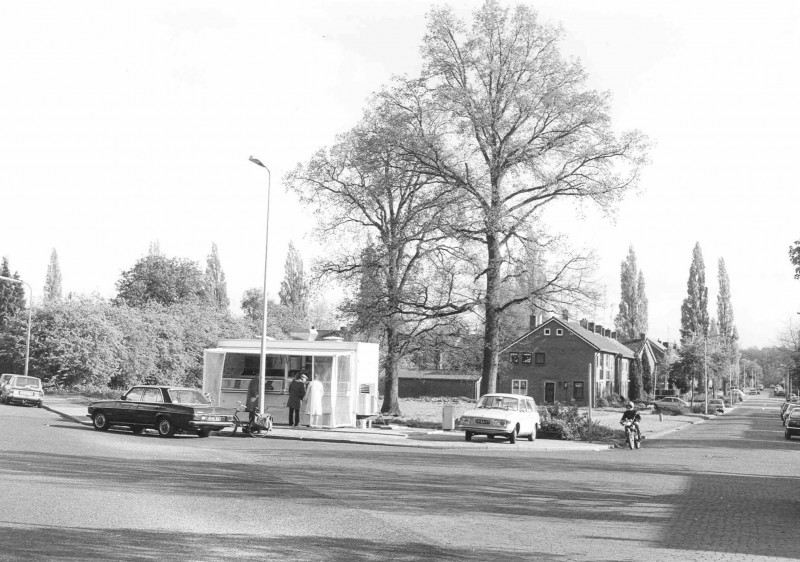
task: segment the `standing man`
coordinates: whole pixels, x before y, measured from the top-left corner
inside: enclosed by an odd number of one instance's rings
[[[294,379],[289,386],[289,398],[287,402],[289,409],[289,426],[297,427],[299,425],[301,404],[306,392],[305,384],[307,380],[305,373],[301,371],[296,374]]]

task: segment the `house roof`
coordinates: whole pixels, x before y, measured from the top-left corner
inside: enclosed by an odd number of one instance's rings
[[[623,344],[633,350],[636,355],[639,355],[645,346],[649,346],[654,356],[658,358],[665,356],[666,352],[666,348],[659,342],[648,337],[640,338],[623,342]]]
[[[574,333],[583,339],[598,351],[616,354],[632,359],[635,357],[634,353],[630,348],[611,338],[602,335],[598,333],[592,332],[577,323],[566,321],[556,317],[552,317],[524,335],[502,350],[502,353],[520,341],[534,333],[554,324],[557,324]]]
[[[398,369],[398,378],[407,379],[445,380],[463,380],[475,382],[481,378],[480,373],[466,373],[462,371],[436,370],[406,369]]]

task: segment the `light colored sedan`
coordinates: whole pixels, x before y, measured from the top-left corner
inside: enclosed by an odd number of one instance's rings
[[[691,409],[689,403],[677,397],[672,396],[668,396],[654,402],[655,410],[661,410],[679,412],[688,411]]]
[[[708,412],[711,413],[719,412],[720,413],[726,413],[727,409],[723,400],[721,399],[708,399]]]
[[[482,395],[474,409],[467,411],[459,420],[460,428],[465,431],[465,440],[470,441],[474,435],[486,435],[488,439],[492,439],[496,436],[502,436],[513,444],[518,436],[527,436],[529,441],[534,441],[540,425],[540,417],[535,403],[532,397],[520,395],[499,393]]]

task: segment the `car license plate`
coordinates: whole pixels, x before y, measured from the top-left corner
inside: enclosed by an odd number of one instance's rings
[[[221,416],[210,416],[206,419],[209,421],[223,421]]]
[[[479,424],[489,424],[489,420],[483,419],[476,419],[476,423]]]
[[[24,396],[34,396],[34,393],[31,391],[21,391],[20,394]]]

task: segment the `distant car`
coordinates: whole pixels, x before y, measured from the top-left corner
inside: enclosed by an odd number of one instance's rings
[[[752,395],[756,395],[760,394],[760,393],[759,389],[755,388],[751,388],[749,391],[749,394]]]
[[[5,383],[0,388],[0,400],[6,404],[12,404],[35,405],[41,409],[44,397],[41,380],[35,377],[20,375],[11,375]]]
[[[655,411],[662,410],[678,412],[687,411],[691,409],[689,403],[677,397],[668,396],[654,402]]]
[[[791,437],[796,435],[800,435],[800,409],[795,408],[790,414],[786,420],[785,425],[785,439],[791,439]]]
[[[725,413],[727,410],[724,401],[721,399],[708,399],[708,413],[714,412]]]
[[[774,392],[774,396],[777,397],[784,397],[785,395],[785,390],[781,388],[776,388]]]
[[[197,389],[176,387],[143,385],[133,387],[118,400],[102,400],[93,402],[88,405],[88,415],[92,420],[94,428],[100,431],[105,431],[114,426],[127,426],[135,435],[147,428],[155,428],[161,437],[171,437],[178,433],[192,433],[205,438],[213,431],[222,429],[233,425],[234,410],[213,407],[208,398]]]
[[[460,428],[464,430],[466,441],[470,441],[474,435],[486,435],[489,440],[497,436],[505,437],[511,444],[515,443],[518,436],[527,436],[529,441],[534,441],[540,425],[540,418],[537,407],[532,397],[520,395],[499,393],[482,395],[475,408],[463,414],[459,421]]]

